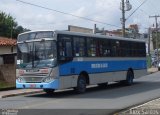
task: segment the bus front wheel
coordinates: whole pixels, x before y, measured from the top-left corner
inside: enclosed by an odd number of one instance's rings
[[[78,78],[77,85],[78,86],[73,89],[77,92],[75,93],[84,93],[86,90],[86,77],[84,75],[80,75]]]

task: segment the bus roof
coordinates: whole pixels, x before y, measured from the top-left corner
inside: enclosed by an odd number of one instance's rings
[[[122,40],[129,41],[142,42],[147,42],[144,40],[139,39],[127,38],[115,36],[103,35],[102,35],[87,33],[76,32],[66,31],[61,31],[57,30],[53,32],[56,32],[54,33],[61,34],[73,35],[82,36],[93,37],[97,38],[95,37],[100,38],[109,39]]]
[[[21,35],[29,33],[40,32],[44,32],[49,31],[54,32],[54,30],[30,30],[32,31],[28,31],[18,34]]]
[[[103,35],[101,35],[89,33],[75,32],[72,31],[58,30],[53,31],[55,30],[35,30],[33,31],[29,31],[19,34],[20,35],[27,34],[27,33],[42,32],[49,31],[53,32],[57,34],[63,34],[72,35],[83,36],[92,37],[97,38],[95,37],[100,38],[108,39],[123,40],[128,41],[143,42],[147,42],[145,40],[139,39],[127,38],[115,36]]]

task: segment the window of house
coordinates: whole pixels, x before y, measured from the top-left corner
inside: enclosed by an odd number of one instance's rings
[[[4,64],[14,64],[15,59],[14,56],[15,55],[10,54],[12,55],[4,55],[3,58]]]

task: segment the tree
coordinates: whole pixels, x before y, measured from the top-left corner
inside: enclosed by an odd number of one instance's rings
[[[154,49],[157,49],[157,47],[158,47],[158,50],[160,48],[160,32],[157,32],[157,35],[155,31],[152,32],[153,47]],[[158,43],[157,43],[158,42]],[[157,46],[158,45],[158,46]]]
[[[15,20],[10,14],[6,14],[5,12],[1,12],[0,10],[0,36],[2,36],[12,38],[17,38],[18,34],[23,32],[27,30],[29,30],[22,27],[23,26],[18,26],[18,24]]]

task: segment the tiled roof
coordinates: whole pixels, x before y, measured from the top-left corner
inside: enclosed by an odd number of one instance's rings
[[[16,45],[16,40],[14,39],[4,37],[0,37],[0,46],[12,46]]]

